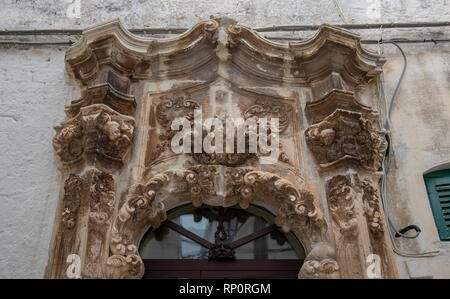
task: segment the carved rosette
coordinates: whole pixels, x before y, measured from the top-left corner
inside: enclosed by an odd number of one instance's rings
[[[327,195],[329,206],[332,216],[342,235],[346,236],[350,236],[354,235],[358,224],[354,206],[354,191],[352,187],[350,178],[340,175],[339,175],[332,178],[327,185]]]
[[[219,27],[219,23],[215,20],[213,19],[211,19],[204,23],[204,34],[207,40],[211,42],[212,44],[216,44],[217,42],[217,32]]]
[[[134,136],[135,125],[134,118],[120,114],[108,107],[102,104],[95,104],[80,109],[80,113],[74,118],[63,123],[53,141],[54,148],[64,164],[72,164],[81,160],[84,155],[91,159],[109,162],[110,164],[122,166],[125,158],[128,152]]]
[[[305,132],[306,140],[309,147],[320,164],[320,168],[326,168],[343,161],[350,160],[356,161],[364,168],[373,171],[377,171],[382,164],[384,154],[387,148],[387,144],[384,138],[384,133],[376,130],[372,125],[372,121],[364,118],[361,113],[338,109],[321,122],[310,126]]]

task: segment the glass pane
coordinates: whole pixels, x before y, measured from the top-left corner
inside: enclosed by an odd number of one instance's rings
[[[168,228],[163,223],[160,228],[148,232],[141,242],[140,253],[143,259],[208,259],[209,250],[186,237]],[[304,258],[303,248],[293,234],[285,234],[278,231],[275,231],[267,235],[235,249],[235,254],[237,259],[295,259]],[[270,225],[262,216],[262,209],[253,207],[252,209],[244,210],[237,208],[225,208],[223,225],[228,238],[227,243],[238,240],[262,229]],[[216,230],[219,223],[218,219],[219,209],[214,207],[204,207],[195,209],[192,207],[171,214],[173,215],[169,219],[191,232],[213,243]],[[295,243],[295,250],[290,243]],[[292,242],[288,242],[287,235]],[[251,210],[253,214],[249,213]]]

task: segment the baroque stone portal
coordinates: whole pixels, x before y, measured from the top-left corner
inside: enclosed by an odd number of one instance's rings
[[[397,274],[378,189],[379,172],[387,145],[378,123],[378,99],[373,89],[376,76],[382,71],[384,59],[362,48],[359,37],[348,31],[325,25],[310,39],[295,43],[279,44],[264,39],[252,30],[227,19],[211,19],[198,24],[182,35],[167,39],[144,38],[132,34],[115,20],[84,30],[79,42],[66,52],[67,68],[72,76],[84,88],[82,96],[66,107],[67,118],[57,129],[53,144],[62,169],[61,196],[57,212],[46,274],[46,278],[141,278],[144,272],[143,263],[138,253],[139,242],[149,228],[159,226],[166,218],[167,211],[188,201],[195,205],[231,206],[238,204],[245,210],[251,203],[263,206],[276,215],[276,224],[286,231],[292,230],[303,244],[307,254],[303,267],[299,271],[299,278],[368,278],[366,260],[371,253],[380,256],[382,278],[394,278]],[[274,164],[260,163],[265,153],[210,153],[176,154],[169,147],[175,131],[171,129],[171,122],[178,117],[186,117],[193,125],[194,109],[201,109],[203,117],[215,117],[223,121],[229,118],[279,118],[280,156]],[[73,254],[79,257],[79,274],[73,268]]]

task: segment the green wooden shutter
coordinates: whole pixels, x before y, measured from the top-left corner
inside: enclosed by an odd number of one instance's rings
[[[439,233],[440,239],[443,241],[450,241],[450,170],[443,170],[424,175],[424,178],[426,185],[431,207]]]

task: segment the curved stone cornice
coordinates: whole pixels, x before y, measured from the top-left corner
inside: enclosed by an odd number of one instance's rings
[[[239,25],[230,25],[227,30],[233,42],[231,43],[236,45],[242,42],[248,47],[258,52],[262,53],[268,58],[278,58],[283,60],[297,58],[306,59],[311,57],[319,51],[326,41],[330,41],[344,46],[356,50],[358,61],[361,65],[370,68],[374,68],[385,62],[380,56],[363,48],[361,44],[361,40],[360,36],[344,29],[326,24],[322,24],[314,37],[297,42],[289,42],[287,45],[273,42],[262,37],[252,29]]]
[[[311,124],[314,124],[322,121],[327,116],[332,114],[336,109],[340,109],[345,110],[361,113],[364,117],[369,119],[373,119],[379,114],[368,106],[362,104],[357,101],[354,92],[346,91],[338,89],[333,89],[320,99],[316,101],[306,103],[305,111],[308,119]]]
[[[376,54],[363,48],[359,36],[337,27],[323,24],[313,37],[299,42],[284,44],[268,41],[251,29],[238,25],[230,25],[225,31],[228,41],[218,40],[220,21],[212,19],[198,23],[187,32],[173,38],[159,39],[136,36],[126,29],[118,19],[85,30],[78,42],[66,52],[66,61],[76,78],[87,84],[94,80],[102,64],[108,64],[123,74],[138,79],[177,78],[201,69],[207,65],[213,64],[212,75],[209,71],[209,78],[218,74],[217,44],[226,43],[228,47],[230,65],[240,71],[244,76],[265,82],[303,85],[323,79],[332,72],[338,72],[351,87],[365,83],[381,70],[384,60]],[[198,72],[201,77],[204,72]]]
[[[360,36],[343,29],[325,24],[321,26],[318,32],[311,38],[298,42],[291,42],[287,44],[276,43],[263,38],[251,29],[238,25],[232,25],[228,26],[229,45],[233,53],[233,62],[241,71],[247,75],[265,80],[295,84],[307,84],[325,77],[333,71],[338,71],[347,82],[353,85],[358,85],[366,82],[375,74],[380,72],[385,60],[376,54],[365,49],[361,45]],[[327,59],[323,59],[325,55],[329,55]]]
[[[211,59],[210,54],[197,58],[193,64],[186,61],[190,56],[185,54],[203,43],[215,44],[215,33],[219,24],[214,20],[200,22],[185,33],[173,38],[157,39],[137,36],[133,34],[124,27],[118,18],[96,26],[91,27],[83,31],[81,39],[66,52],[66,61],[76,78],[86,84],[95,78],[101,64],[109,64],[124,74],[135,77],[151,78],[155,76],[155,72],[165,76],[176,75],[180,70],[185,71],[197,68]],[[178,54],[181,67],[171,64],[171,70],[158,70],[152,69],[152,64],[161,65],[154,62],[155,58],[162,57],[166,58],[164,62],[171,63]],[[199,51],[205,55],[206,51]]]
[[[75,117],[79,113],[81,108],[95,104],[104,104],[122,114],[130,116],[134,116],[135,111],[136,107],[136,101],[134,96],[123,93],[114,88],[110,83],[103,83],[88,88],[84,96],[77,100],[73,101],[65,107],[65,111],[68,117]]]

